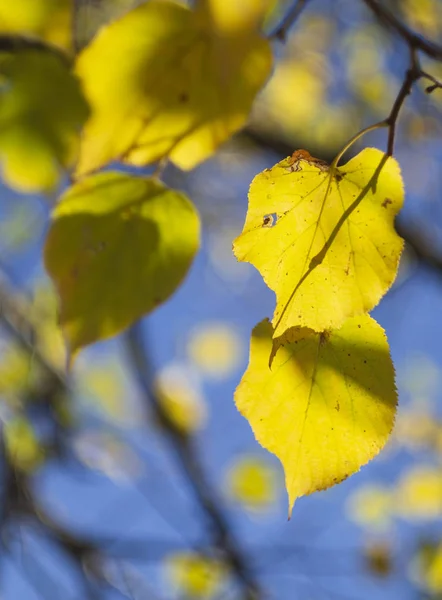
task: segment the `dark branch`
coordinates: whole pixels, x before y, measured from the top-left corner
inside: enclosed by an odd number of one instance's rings
[[[400,111],[407,97],[411,93],[414,83],[423,75],[418,62],[415,50],[411,48],[410,67],[407,71],[401,87],[395,100],[390,113],[385,122],[389,130],[388,136],[387,153],[388,156],[393,156],[396,127]]]
[[[410,47],[416,50],[420,50],[428,56],[437,60],[442,60],[442,46],[431,41],[419,35],[409,28],[403,23],[387,8],[381,3],[376,0],[363,0],[375,15],[380,22],[394,30]]]
[[[222,512],[219,502],[207,481],[195,452],[188,436],[180,430],[164,409],[156,396],[153,384],[153,375],[151,362],[146,349],[139,323],[130,330],[126,337],[127,349],[131,359],[131,365],[143,390],[145,398],[171,444],[197,499],[213,530],[215,546],[223,553],[226,561],[232,572],[244,586],[246,600],[255,600],[262,597],[258,584],[254,579],[248,566],[239,549],[238,545]]]
[[[309,0],[297,0],[294,4],[290,9],[282,21],[270,35],[269,37],[284,42],[286,39],[288,32],[300,16],[308,1]]]

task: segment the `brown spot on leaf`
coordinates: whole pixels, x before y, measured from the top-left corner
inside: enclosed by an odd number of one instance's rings
[[[387,208],[388,205],[391,204],[392,204],[392,200],[388,198],[385,198],[383,202],[382,203],[382,207]]]

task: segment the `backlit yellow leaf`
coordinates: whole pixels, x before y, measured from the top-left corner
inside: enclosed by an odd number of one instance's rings
[[[167,569],[173,584],[182,597],[194,600],[209,600],[219,593],[222,585],[226,578],[227,573],[227,569],[219,560],[190,552],[181,552],[173,555],[167,558]]]
[[[67,50],[71,49],[72,39],[73,0],[13,0],[0,0],[0,32],[8,32],[28,35],[32,34]]]
[[[250,262],[258,269],[269,287],[276,292],[277,304],[273,319],[274,333],[277,337],[292,326],[308,327],[316,331],[340,327],[348,317],[364,313],[372,309],[391,286],[396,275],[403,242],[394,229],[394,219],[403,202],[403,188],[399,168],[395,160],[391,158],[383,162],[385,155],[377,149],[366,149],[332,174],[324,163],[305,160],[286,159],[257,175],[251,184],[248,211],[243,231],[234,243],[234,253],[240,261]]]
[[[163,302],[172,294],[185,276],[199,245],[199,218],[192,204],[183,194],[167,188],[155,179],[137,177],[122,173],[108,172],[85,179],[70,188],[64,195],[54,211],[45,247],[45,265],[57,288],[61,300],[60,319],[71,353],[88,344],[115,335]]]
[[[271,64],[270,44],[248,25],[232,33],[221,18],[213,20],[204,12],[194,12],[175,3],[150,0],[104,28],[79,57],[76,68],[93,111],[85,129],[77,173],[81,175],[96,169],[114,159],[122,160],[137,165],[145,165],[166,156],[180,168],[189,169],[208,157],[226,140],[244,124],[255,96],[269,75]]]
[[[87,106],[80,92],[78,82],[59,58],[51,54],[38,51],[24,51],[11,55],[3,55],[0,61],[0,126],[2,133],[0,140],[0,158],[4,178],[10,186],[25,192],[49,190],[57,185],[61,169],[72,166],[75,160],[78,147],[78,133],[87,116]]]
[[[272,343],[273,330],[269,322],[264,320],[255,328],[252,335],[249,365],[235,393],[236,407],[249,422],[258,441],[278,457],[284,466],[290,509],[297,497],[327,488],[345,479],[374,457],[387,441],[393,425],[397,399],[394,381],[394,372],[385,335],[381,327],[367,315],[347,319],[341,329],[318,334],[306,328],[293,328]],[[269,360],[274,342],[276,353],[270,369]]]

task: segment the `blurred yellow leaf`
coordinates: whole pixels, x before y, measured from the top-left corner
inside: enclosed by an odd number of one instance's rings
[[[442,544],[431,546],[427,545],[422,548],[418,553],[415,560],[415,569],[418,582],[427,590],[433,594],[438,594],[442,593]]]
[[[372,484],[368,484],[358,488],[349,498],[347,506],[349,517],[360,526],[365,527],[370,531],[374,529],[381,531],[388,529],[391,523],[392,517],[392,494],[390,489],[382,486]]]
[[[64,369],[66,364],[66,350],[64,340],[58,324],[58,300],[53,288],[47,281],[43,284],[39,283],[34,290],[33,300],[27,312],[30,319],[34,325],[37,336],[38,349],[42,354],[51,364],[60,369]]]
[[[105,413],[108,416],[119,421],[124,419],[127,408],[125,390],[122,381],[122,374],[117,365],[99,365],[92,365],[90,369],[81,373],[80,382],[83,395],[91,395],[93,398],[94,405],[98,405]]]
[[[23,51],[12,55],[4,54],[0,60],[0,125],[2,132],[0,140],[0,158],[4,179],[10,186],[24,192],[49,191],[58,184],[61,169],[71,167],[75,159],[78,147],[78,133],[87,116],[87,106],[80,92],[78,83],[60,59],[53,55],[39,51]]]
[[[241,23],[239,30],[230,22],[225,22],[226,13],[220,0],[207,2],[208,11],[192,11],[175,3],[150,0],[105,28],[79,56],[76,70],[82,80],[86,96],[92,105],[92,113],[84,132],[77,174],[81,175],[96,169],[114,159],[122,160],[137,165],[149,164],[166,156],[181,169],[189,169],[208,157],[226,140],[245,123],[255,95],[268,77],[271,66],[270,45],[248,22],[241,22],[243,3],[229,3]]]
[[[235,393],[235,399],[238,410],[249,422],[259,443],[278,457],[284,466],[290,511],[297,497],[325,489],[345,479],[374,457],[385,444],[392,430],[397,400],[394,379],[394,372],[385,335],[381,327],[367,315],[348,319],[341,329],[318,334],[306,328],[292,328],[279,338],[272,341],[273,330],[269,322],[265,320],[255,327],[252,335],[249,365]],[[277,350],[270,369],[269,356]]]
[[[161,370],[158,374],[155,381],[155,387],[159,400],[169,416],[178,428],[179,427],[184,433],[192,433],[202,428],[205,424],[207,417],[207,409],[200,391],[196,384],[189,375],[188,368],[183,367],[173,364],[171,364]]]
[[[72,355],[81,347],[117,334],[143,315],[149,312],[170,297],[184,278],[199,246],[199,220],[195,208],[183,194],[167,188],[155,179],[137,177],[122,173],[108,172],[85,179],[71,187],[62,197],[52,216],[52,224],[47,236],[44,254],[46,268],[55,284],[61,300],[60,321]]]
[[[439,426],[434,416],[428,413],[415,410],[409,410],[407,411],[402,411],[398,416],[393,432],[394,437],[397,441],[401,445],[412,450],[416,450],[428,447],[433,447],[437,445],[438,430]]]
[[[72,44],[72,38],[73,0],[13,0],[0,0],[0,32],[7,32],[38,36],[46,41],[70,51]]]
[[[394,229],[394,218],[402,206],[404,192],[399,167],[394,159],[390,158],[383,164],[385,153],[373,148],[365,150],[332,173],[324,163],[318,162],[303,151],[301,159],[289,158],[257,175],[250,186],[248,211],[243,231],[234,242],[234,252],[238,260],[251,263],[258,269],[268,286],[277,294],[277,304],[273,319],[275,338],[294,326],[308,327],[316,331],[340,327],[348,317],[370,311],[390,287],[396,275],[403,242]]]
[[[187,346],[187,351],[191,359],[204,375],[217,379],[221,379],[230,375],[238,365],[241,349],[241,341],[235,330],[227,324],[219,323],[202,324],[192,333]]]
[[[442,517],[442,469],[425,465],[416,466],[405,472],[397,484],[395,491],[394,505],[396,513],[401,517],[412,520],[430,520]]]
[[[227,486],[231,497],[236,501],[244,506],[247,510],[256,511],[263,511],[276,501],[277,497],[277,490],[278,478],[274,468],[267,462],[261,458],[253,456],[245,456],[240,458],[233,464],[228,473],[227,480]]]
[[[227,569],[221,562],[215,559],[194,553],[188,552],[181,552],[168,557],[166,561],[167,571],[173,585],[182,596],[191,600],[209,600],[218,594],[227,577]]]
[[[36,374],[32,362],[28,353],[21,348],[12,344],[9,344],[0,354],[0,394],[5,397],[10,401],[19,396],[28,389],[30,384],[34,379]]]
[[[402,0],[400,6],[408,22],[412,28],[417,30],[424,35],[434,39],[438,39],[442,32],[442,14],[440,0]]]
[[[7,451],[11,461],[17,469],[27,472],[32,472],[40,465],[44,457],[44,452],[39,442],[36,437],[33,429],[28,421],[21,417],[17,417],[4,424],[4,438]]]

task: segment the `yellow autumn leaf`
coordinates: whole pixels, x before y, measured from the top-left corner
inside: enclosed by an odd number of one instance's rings
[[[381,327],[367,315],[347,319],[341,329],[318,334],[306,328],[292,328],[276,340],[272,340],[273,330],[267,319],[257,325],[252,334],[249,365],[235,393],[236,407],[249,422],[259,443],[279,458],[284,467],[290,510],[297,497],[325,489],[345,479],[374,457],[386,443],[393,426],[397,400],[393,369],[386,337]],[[276,353],[269,368],[269,355]]]
[[[212,12],[192,11],[175,3],[152,0],[139,6],[103,29],[78,58],[76,71],[82,81],[86,96],[92,107],[92,114],[85,127],[77,173],[83,175],[115,159],[138,165],[145,165],[166,157],[182,169],[190,169],[209,156],[226,140],[245,123],[254,98],[268,76],[271,68],[270,44],[256,31],[245,25],[233,33],[223,20],[224,10],[214,19]],[[209,6],[215,10],[221,3],[211,0]]]
[[[77,81],[62,60],[54,55],[40,51],[22,51],[15,54],[4,54],[0,60],[0,126],[2,133],[0,140],[0,159],[4,180],[12,187],[24,192],[48,191],[54,188],[59,181],[61,169],[72,166],[77,155],[79,131],[87,116],[88,110]]]
[[[399,481],[396,488],[394,506],[397,514],[404,518],[411,520],[432,520],[442,517],[442,469],[426,465],[418,465],[406,471]]]
[[[273,319],[275,338],[294,326],[308,327],[316,331],[340,327],[348,317],[369,312],[392,285],[396,275],[403,242],[394,229],[394,219],[403,204],[403,186],[397,162],[376,149],[370,148],[364,150],[345,165],[332,172],[325,164],[314,159],[286,159],[257,175],[252,182],[249,194],[249,206],[243,231],[234,243],[234,252],[238,260],[251,263],[258,269],[267,285],[276,293],[277,303]]]
[[[173,585],[183,598],[195,600],[209,600],[217,595],[226,579],[227,575],[227,568],[217,559],[191,552],[180,552],[172,555],[167,558],[166,563],[167,571]]]
[[[193,204],[181,193],[166,187],[155,179],[138,177],[116,172],[108,172],[89,177],[71,187],[63,196],[53,212],[51,226],[47,236],[44,252],[45,266],[56,286],[60,299],[60,321],[71,353],[86,345],[115,335],[166,300],[180,284],[187,272],[199,245],[199,219]]]
[[[270,464],[261,458],[254,456],[243,456],[236,461],[229,470],[227,478],[227,488],[232,499],[241,504],[248,510],[255,511],[263,511],[276,501],[277,495],[277,487],[278,481],[277,474]]]
[[[38,36],[48,42],[67,50],[71,49],[72,41],[73,0],[13,0],[0,0],[0,32],[15,33]]]

